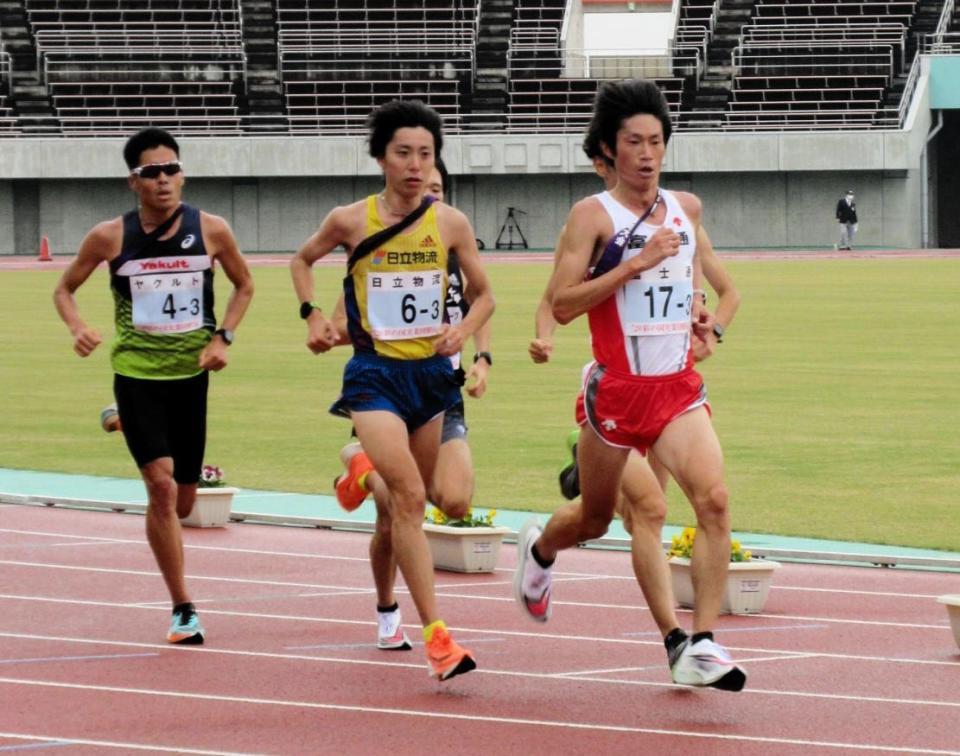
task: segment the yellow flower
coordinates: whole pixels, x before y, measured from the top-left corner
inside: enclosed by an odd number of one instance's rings
[[[693,547],[696,534],[695,528],[684,528],[680,534],[675,534],[671,540],[671,546],[667,553],[667,557],[678,557],[688,559],[692,558]],[[740,542],[735,540],[731,540],[730,562],[741,562],[751,560],[752,556],[751,551],[744,551]]]

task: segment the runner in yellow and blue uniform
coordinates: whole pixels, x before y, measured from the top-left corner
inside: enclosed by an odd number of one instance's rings
[[[444,412],[460,398],[449,357],[461,351],[464,342],[491,316],[494,305],[489,283],[481,265],[473,229],[462,212],[424,196],[424,185],[442,148],[441,120],[435,112],[418,101],[392,101],[370,114],[370,152],[384,172],[384,192],[333,210],[291,260],[293,283],[308,330],[307,347],[317,355],[338,344],[338,332],[313,299],[312,264],[342,244],[349,257],[344,290],[353,356],[345,367],[342,394],[331,409],[336,415],[348,412],[371,465],[377,469],[393,518],[392,538],[396,559],[420,616],[431,674],[442,681],[475,668],[474,655],[454,642],[436,609],[431,556],[422,527],[427,489],[436,464]],[[448,253],[455,253],[475,295],[468,315],[456,324],[443,322]],[[367,471],[351,470],[358,485],[363,485]]]

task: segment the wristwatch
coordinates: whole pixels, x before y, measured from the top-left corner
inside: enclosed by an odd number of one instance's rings
[[[488,364],[488,366],[492,366],[493,363],[491,353],[486,351],[476,352],[473,359],[474,364],[481,359],[485,359]]]
[[[724,327],[717,323],[713,327],[712,332],[716,337],[718,343],[722,343],[725,331]]]
[[[228,346],[232,345],[234,341],[234,331],[222,328],[215,330],[213,335],[215,336],[219,335]]]
[[[321,307],[317,304],[313,302],[302,302],[299,309],[300,318],[304,320],[308,318],[313,310],[321,310]]]

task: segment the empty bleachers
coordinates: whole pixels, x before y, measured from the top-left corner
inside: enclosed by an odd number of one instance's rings
[[[118,0],[24,0],[28,20],[35,37],[38,63],[64,134],[124,134],[148,124],[173,129],[182,134],[239,133],[238,91],[242,90],[245,69],[238,0],[146,0],[135,5]]]
[[[511,131],[544,132],[581,132],[590,120],[596,91],[604,80],[640,76],[655,80],[664,92],[674,121],[678,117],[687,77],[695,74],[701,57],[695,47],[644,54],[633,51],[620,55],[615,50],[586,54],[582,51],[561,48],[560,35],[566,3],[562,0],[519,0],[515,5],[508,61],[509,74],[507,128]]]
[[[17,123],[17,117],[9,103],[11,64],[10,55],[5,51],[0,50],[0,131],[6,136],[20,133]]]
[[[335,0],[321,5],[304,0],[277,0],[278,50],[288,121],[292,132],[338,133],[361,130],[371,109],[393,98],[419,98],[442,114],[447,128],[457,129],[462,119],[462,93],[474,74],[478,0],[447,2],[428,0],[401,4],[386,0]]]
[[[781,128],[866,128],[885,121],[884,97],[907,66],[908,31],[917,6],[915,0],[863,1],[819,0],[815,2],[786,2],[782,0],[758,0],[749,24],[744,27],[740,41],[733,54],[733,84],[724,118],[728,129]]]

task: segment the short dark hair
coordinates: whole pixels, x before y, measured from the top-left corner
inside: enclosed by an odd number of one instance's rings
[[[642,79],[633,79],[622,81],[607,81],[599,89],[594,100],[594,111],[588,132],[596,129],[599,142],[607,145],[612,154],[616,154],[616,135],[625,120],[635,115],[646,114],[656,117],[662,124],[664,143],[668,142],[672,132],[668,103],[659,88],[654,82]]]
[[[443,143],[441,118],[437,112],[419,100],[392,100],[373,111],[367,119],[367,126],[369,130],[369,154],[376,159],[384,157],[387,145],[391,140],[398,129],[422,127],[430,131],[434,139],[434,154],[439,158]]]
[[[609,156],[603,152],[601,144],[599,129],[595,122],[592,121],[585,134],[582,148],[588,159],[593,160],[600,157],[608,166],[613,166],[613,162]]]
[[[450,180],[450,175],[441,157],[437,156],[435,159],[435,166],[441,177],[442,189],[445,198],[449,201]]]
[[[148,127],[141,130],[129,138],[123,150],[124,159],[129,169],[136,168],[139,164],[141,154],[147,150],[162,146],[172,149],[179,159],[180,152],[178,144],[174,137],[163,129],[156,127]]]

